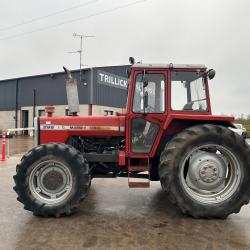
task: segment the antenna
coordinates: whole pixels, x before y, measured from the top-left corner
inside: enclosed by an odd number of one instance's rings
[[[95,37],[96,36],[90,35],[85,35],[74,33],[73,32],[73,36],[76,37],[80,38],[80,49],[76,51],[70,52],[67,53],[78,53],[80,56],[80,83],[82,80],[82,66],[88,66],[83,64],[82,65],[82,60],[83,44],[83,39]]]

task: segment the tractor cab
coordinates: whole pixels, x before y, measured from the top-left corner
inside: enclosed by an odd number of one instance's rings
[[[131,66],[130,85],[128,100],[128,117],[126,126],[127,138],[127,154],[132,157],[139,154],[150,155],[154,155],[157,146],[162,136],[164,126],[170,115],[178,114],[181,115],[211,115],[211,110],[209,98],[208,83],[208,78],[211,79],[216,75],[214,70],[207,71],[205,65],[177,65],[169,64],[163,65],[141,64],[135,64]]]

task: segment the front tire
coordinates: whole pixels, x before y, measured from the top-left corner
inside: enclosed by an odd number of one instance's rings
[[[225,127],[212,125],[198,125],[184,130],[170,141],[161,155],[159,170],[160,179],[163,190],[167,192],[170,201],[177,205],[184,214],[190,215],[196,218],[225,218],[230,214],[239,212],[241,207],[249,202],[250,196],[250,190],[249,186],[250,176],[250,148],[242,138]]]
[[[63,215],[69,215],[73,213],[81,200],[85,198],[89,190],[91,178],[90,179],[89,167],[81,154],[76,149],[69,145],[53,143],[49,143],[36,147],[26,154],[16,168],[16,175],[13,177],[16,185],[15,185],[14,189],[18,195],[17,200],[24,204],[25,209],[33,212],[34,215],[42,216],[46,217],[51,216],[59,217]]]

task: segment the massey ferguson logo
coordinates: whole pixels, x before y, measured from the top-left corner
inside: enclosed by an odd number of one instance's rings
[[[112,87],[114,87],[122,89],[127,89],[128,85],[128,79],[123,77],[106,72],[99,70],[97,72],[97,81],[99,84],[103,84]]]

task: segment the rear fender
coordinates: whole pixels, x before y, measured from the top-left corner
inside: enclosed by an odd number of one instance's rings
[[[220,125],[226,127],[234,127],[233,122],[234,118],[233,117],[211,116],[205,118],[207,119],[203,119],[204,116],[199,116],[198,119],[187,119],[179,118],[167,119],[164,125],[164,128],[162,136],[159,144],[155,153],[155,157],[159,157],[166,144],[171,140],[173,136],[179,133],[185,129],[189,127],[196,126],[196,125],[209,124]],[[195,115],[194,118],[196,118]]]

